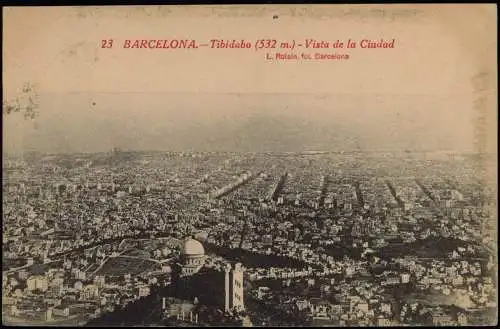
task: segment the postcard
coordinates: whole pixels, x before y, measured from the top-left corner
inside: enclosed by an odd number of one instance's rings
[[[93,326],[395,326],[494,325],[498,317],[497,224],[497,12],[494,4],[421,4],[359,5],[262,5],[3,7],[3,167],[2,320],[4,325]]]

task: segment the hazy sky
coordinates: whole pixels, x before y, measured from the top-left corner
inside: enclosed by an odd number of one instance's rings
[[[19,115],[4,116],[4,151],[81,152],[105,151],[115,147],[137,150],[187,150],[276,151],[376,149],[444,150],[474,150],[478,132],[477,118],[487,114],[487,123],[497,118],[489,99],[479,111],[476,105],[483,92],[472,81],[480,73],[488,73],[488,90],[496,89],[496,12],[494,6],[391,6],[382,11],[370,6],[342,6],[305,8],[271,7],[261,11],[249,6],[245,9],[161,8],[4,8],[3,78],[5,99],[13,99],[24,82],[31,82],[38,96],[39,116],[33,121],[26,121]],[[255,40],[261,38],[275,38],[281,40],[303,40],[308,37],[323,40],[397,39],[395,49],[356,49],[335,51],[350,54],[349,61],[267,62],[264,53],[253,50],[143,50],[121,49],[124,38],[170,39],[175,37],[207,41],[214,38]],[[115,39],[115,49],[100,49],[100,39]],[[476,18],[481,24],[472,24]]]

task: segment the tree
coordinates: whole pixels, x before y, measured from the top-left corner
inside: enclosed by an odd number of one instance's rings
[[[23,113],[25,119],[34,119],[38,113],[37,114],[38,102],[38,96],[35,92],[32,85],[29,83],[25,83],[22,88],[19,96],[12,100],[8,101],[3,101],[3,116],[8,115],[12,113]]]

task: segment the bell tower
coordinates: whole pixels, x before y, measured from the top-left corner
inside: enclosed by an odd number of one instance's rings
[[[245,309],[243,296],[244,296],[243,284],[243,280],[244,268],[241,263],[237,263],[233,268],[229,263],[225,269],[225,311],[231,311],[233,310],[242,311]]]

